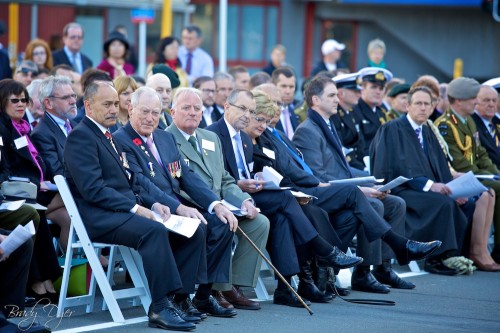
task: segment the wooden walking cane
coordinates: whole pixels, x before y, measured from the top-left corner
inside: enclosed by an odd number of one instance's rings
[[[259,254],[273,270],[278,276],[283,283],[287,286],[298,299],[304,307],[309,313],[311,315],[315,314],[312,311],[309,307],[303,300],[299,294],[298,294],[286,280],[282,275],[274,266],[271,262],[260,250],[255,244],[245,233],[238,225],[237,229],[244,237],[254,248]]]

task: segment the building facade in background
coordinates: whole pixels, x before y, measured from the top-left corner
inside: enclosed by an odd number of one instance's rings
[[[476,78],[481,82],[492,77],[500,76],[500,23],[493,20],[491,14],[484,10],[484,0],[347,0],[317,1],[295,0],[228,0],[227,55],[228,67],[238,64],[244,65],[254,72],[265,66],[269,60],[270,49],[279,42],[287,48],[286,62],[295,68],[299,78],[307,77],[313,65],[321,58],[320,49],[323,40],[333,38],[346,45],[342,59],[353,72],[368,65],[367,45],[370,40],[377,38],[383,39],[387,47],[385,60],[387,67],[397,76],[410,82],[424,74],[432,74],[442,81],[448,81],[453,77],[454,63],[458,57],[463,63],[463,75]],[[28,1],[20,3],[19,50],[23,50],[30,39],[35,37],[57,41],[65,24],[74,21],[81,23],[86,32],[83,50],[97,64],[102,57],[102,44],[108,34],[118,23],[127,26],[131,43],[137,45],[138,28],[130,20],[130,11],[137,6],[137,1],[125,0],[87,0],[85,6],[75,5],[73,1],[47,0],[42,2]],[[175,36],[180,37],[182,27],[189,23],[199,25],[204,33],[203,48],[212,54],[217,67],[218,63],[218,40],[219,0],[172,0],[173,14],[172,31]],[[147,54],[150,61],[160,38],[162,0],[140,1],[156,9],[156,20],[147,28]],[[8,22],[8,4],[2,3],[0,7],[0,18]],[[8,42],[7,34],[0,37],[0,42],[5,46]]]

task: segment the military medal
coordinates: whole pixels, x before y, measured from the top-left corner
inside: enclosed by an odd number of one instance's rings
[[[122,163],[124,168],[129,169],[129,166],[128,161],[126,157],[126,153],[124,152],[122,152]]]
[[[178,179],[181,175],[181,165],[179,161],[177,161],[175,162],[176,166],[176,177],[178,177]]]
[[[153,169],[153,165],[152,162],[148,162],[148,164],[150,171],[150,175],[151,177],[155,177],[155,173]]]

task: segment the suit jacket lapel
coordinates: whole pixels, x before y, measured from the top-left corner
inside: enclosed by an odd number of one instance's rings
[[[65,143],[67,137],[66,136],[62,131],[61,129],[50,116],[46,114],[44,115],[45,119],[44,121],[47,125],[47,126],[56,137],[58,143],[62,149],[64,149]]]
[[[369,105],[365,103],[361,98],[359,102],[359,103],[361,107],[362,108],[360,108],[363,114],[371,123],[375,124],[380,125],[379,117],[378,117],[377,113],[372,110]]]
[[[87,125],[94,133],[100,141],[102,144],[108,151],[119,165],[123,173],[126,175],[127,179],[129,179],[129,175],[128,175],[126,170],[124,167],[119,155],[118,156],[119,151],[115,151],[115,150],[111,144],[111,143],[97,126],[91,120],[86,117],[84,117],[83,121],[85,125]],[[116,142],[115,145],[116,147]]]
[[[236,157],[235,157],[231,138],[226,124],[223,117],[216,123],[219,128],[219,132],[221,137],[221,142],[223,147],[224,155],[227,164],[230,170],[231,175],[237,180],[239,179],[239,174],[236,161]]]

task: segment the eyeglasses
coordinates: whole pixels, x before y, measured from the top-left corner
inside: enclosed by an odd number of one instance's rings
[[[227,103],[230,105],[237,108],[238,109],[244,113],[248,112],[252,114],[255,114],[256,110],[251,110],[247,108],[244,106],[239,106],[231,103]]]
[[[29,101],[29,99],[27,98],[20,98],[22,99],[16,98],[11,98],[10,100],[12,104],[16,104],[20,102],[24,104],[28,103]]]
[[[60,99],[66,101],[72,98],[75,99],[77,99],[77,95],[75,94],[69,94],[71,95],[57,96],[49,96],[49,98],[55,98]]]
[[[32,54],[33,56],[46,55],[46,52],[44,51],[40,51],[38,52],[33,52]]]
[[[267,120],[267,119],[263,117],[259,117],[255,115],[254,114],[254,119],[260,124],[264,124],[264,123],[268,126],[270,125],[272,121],[271,119]]]
[[[73,40],[77,39],[79,40],[83,39],[83,36],[77,35],[71,35],[73,36],[68,36],[68,38]]]
[[[27,74],[31,73],[32,76],[37,76],[38,74],[38,72],[33,70],[29,68],[27,68],[23,67],[19,69],[18,68],[17,73],[21,73],[26,75]]]

